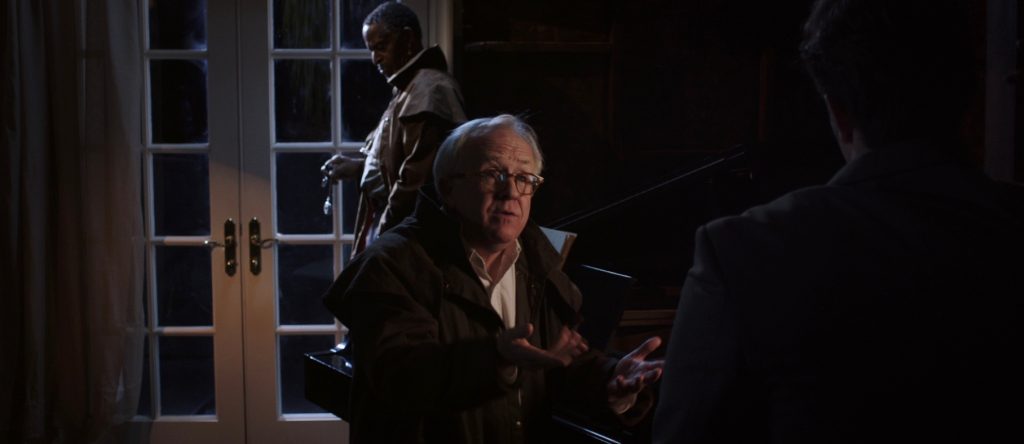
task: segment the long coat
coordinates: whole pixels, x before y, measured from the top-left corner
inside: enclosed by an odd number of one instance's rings
[[[443,52],[434,46],[422,51],[404,67],[387,80],[393,87],[393,95],[377,126],[368,136],[362,151],[370,158],[366,162],[378,161],[379,177],[371,184],[363,183],[357,212],[353,256],[365,249],[372,224],[378,223],[380,232],[390,229],[412,213],[420,187],[431,182],[433,162],[438,148],[451,130],[466,120],[461,92],[457,83],[447,72],[447,65]]]
[[[568,368],[549,371],[520,369],[515,381],[500,373],[495,335],[505,326],[490,304],[484,287],[469,264],[457,224],[432,203],[422,198],[413,217],[384,234],[344,269],[324,298],[326,305],[350,331],[355,363],[351,431],[352,442],[508,443],[545,441],[550,419],[550,403],[557,397],[575,400],[579,405],[608,406],[604,388],[616,361],[591,351],[578,358]],[[528,341],[545,348],[556,339],[560,326],[577,324],[582,295],[559,268],[560,258],[536,225],[530,223],[519,238],[523,250],[516,264],[517,292],[517,323],[532,322],[536,329]]]
[[[718,220],[698,229],[695,263],[684,286],[668,348],[655,425],[656,442],[677,443],[740,442],[990,442],[1006,433],[1004,443],[1021,441],[1024,412],[1024,342],[1024,224],[1021,191],[1002,187],[923,146],[905,146],[868,153],[851,161],[826,185],[800,190],[738,216]]]

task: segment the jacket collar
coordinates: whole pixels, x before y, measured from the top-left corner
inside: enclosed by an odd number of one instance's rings
[[[894,179],[904,175],[938,167],[963,167],[964,163],[953,154],[961,150],[954,145],[947,143],[932,143],[920,141],[888,145],[865,153],[847,163],[827,183],[834,186],[860,186],[870,183]]]
[[[433,196],[421,190],[413,215],[392,231],[406,231],[404,235],[416,238],[424,250],[444,276],[445,284],[455,285],[454,292],[472,304],[483,308],[485,313],[492,313],[497,326],[502,321],[491,308],[489,298],[470,263],[461,240],[459,222],[440,205]],[[517,294],[527,293],[531,310],[538,309],[550,300],[550,306],[565,323],[578,324],[579,318],[574,308],[572,289],[558,286],[561,279],[554,278],[561,266],[561,257],[535,222],[529,221],[519,237],[522,250],[516,263],[517,283]],[[482,291],[467,291],[458,286],[469,284]],[[550,284],[556,286],[559,291],[544,291]],[[569,282],[565,277],[563,284]]]
[[[412,80],[416,73],[421,69],[432,69],[440,71],[447,71],[447,63],[444,55],[439,46],[434,45],[421,51],[417,54],[399,70],[387,79],[387,82],[399,90],[404,90]]]
[[[440,205],[436,197],[421,191],[416,204],[413,224],[421,226],[425,234],[420,241],[429,254],[443,262],[455,264],[471,276],[475,276],[464,250],[460,234],[460,223]],[[519,238],[522,250],[516,267],[526,266],[531,275],[545,278],[552,272],[560,267],[561,258],[538,226],[531,220],[527,224]]]

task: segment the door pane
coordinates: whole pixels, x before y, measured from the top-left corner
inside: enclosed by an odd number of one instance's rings
[[[208,139],[207,116],[207,60],[152,60],[150,64],[151,90],[152,142],[159,144],[186,143],[205,143]]]
[[[274,0],[273,22],[274,48],[292,48],[311,49],[330,48],[329,26],[331,22],[331,0]]]
[[[333,280],[333,249],[331,245],[280,245],[278,251],[278,272],[279,324],[333,324],[333,317],[322,304],[322,296]]]
[[[342,136],[344,141],[351,141],[362,142],[371,131],[375,128],[391,97],[392,89],[385,79],[383,75],[379,73],[370,60],[362,59],[354,59],[341,61],[341,94]]]
[[[321,187],[320,166],[330,157],[330,153],[279,153],[275,155],[276,165],[276,189],[278,232],[289,234],[332,233],[331,215],[324,215],[324,201],[330,189]]]
[[[276,142],[326,142],[331,140],[331,73],[330,60],[283,59],[274,61],[275,118]]]
[[[148,0],[150,49],[206,49],[206,0]]]
[[[142,376],[140,394],[137,415],[148,417],[152,417],[153,413],[152,406],[152,397],[151,393],[152,389],[150,381],[150,362],[149,358],[150,342],[151,336],[147,336],[144,340],[144,347],[142,361]]]
[[[365,18],[375,7],[384,2],[381,0],[342,0],[341,21],[341,44],[344,49],[365,49],[366,47],[362,37],[362,24]]]
[[[156,256],[157,296],[158,326],[201,326],[212,325],[212,302],[211,253],[208,247],[156,246],[155,251]]]
[[[304,393],[304,353],[330,350],[334,345],[334,335],[288,335],[279,337],[280,343],[279,355],[280,363],[281,413],[320,413],[325,411],[306,399]]]
[[[341,207],[342,227],[343,234],[352,234],[354,231],[356,217],[358,208],[359,196],[359,183],[358,179],[355,179],[341,182],[341,193],[342,203]]]
[[[154,217],[154,231],[157,236],[178,235],[189,235],[206,236],[210,234],[210,202],[208,156],[204,153],[195,154],[153,154],[152,177]]]
[[[211,415],[216,414],[214,389],[213,342],[210,336],[190,337],[177,337],[165,336],[160,338],[159,344],[161,415]]]

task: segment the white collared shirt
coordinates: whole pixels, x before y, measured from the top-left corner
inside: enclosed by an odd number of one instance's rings
[[[515,264],[521,252],[521,246],[517,239],[515,254],[508,269],[497,281],[493,281],[487,272],[484,260],[475,250],[469,248],[469,261],[481,282],[490,296],[490,302],[495,311],[503,321],[506,327],[511,328],[515,326],[516,318],[516,281]]]

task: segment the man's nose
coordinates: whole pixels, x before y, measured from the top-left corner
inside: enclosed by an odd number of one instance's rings
[[[495,184],[495,195],[500,198],[511,199],[517,198],[522,196],[522,194],[518,189],[514,182],[514,178],[510,178],[503,182],[499,182]]]

